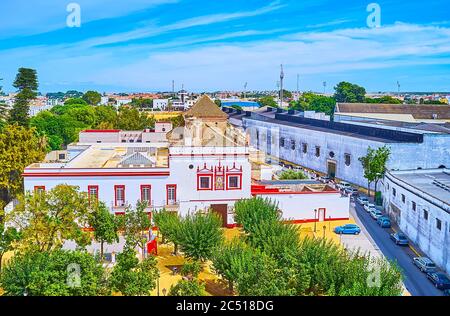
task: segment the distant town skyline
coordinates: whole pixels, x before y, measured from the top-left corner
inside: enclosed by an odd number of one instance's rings
[[[344,3],[328,0],[303,1],[287,0],[262,1],[252,0],[207,1],[203,0],[129,0],[126,4],[101,0],[78,0],[81,14],[81,27],[68,27],[67,22],[69,1],[51,0],[36,1],[31,7],[26,0],[4,0],[0,5],[3,14],[0,29],[0,77],[4,92],[13,92],[12,82],[20,66],[37,69],[42,93],[72,90],[110,92],[172,91],[172,79],[176,82],[175,90],[180,90],[183,83],[186,90],[196,92],[225,90],[242,91],[247,81],[247,91],[276,90],[279,78],[280,64],[284,64],[284,87],[295,92],[299,75],[299,89],[323,92],[323,82],[327,81],[326,92],[331,94],[338,81],[349,81],[365,87],[368,92],[397,92],[397,82],[401,83],[401,92],[445,92],[450,90],[450,25],[445,1],[439,0],[401,2],[386,0],[379,1],[381,27],[373,28],[367,21],[373,13],[366,10],[371,1],[348,1]]]

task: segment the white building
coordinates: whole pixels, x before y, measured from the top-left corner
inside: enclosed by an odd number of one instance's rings
[[[165,110],[167,109],[169,104],[169,100],[167,99],[154,99],[153,102],[153,109]]]
[[[431,170],[395,171],[388,172],[385,177],[383,185],[383,199],[386,210],[390,216],[397,222],[402,230],[409,238],[414,243],[431,259],[448,272],[450,272],[450,169],[433,169]]]
[[[49,190],[60,184],[73,185],[88,193],[90,199],[104,201],[114,214],[123,214],[129,206],[134,206],[139,201],[146,201],[149,213],[155,209],[166,209],[178,212],[182,215],[210,208],[222,217],[224,226],[231,227],[235,224],[233,217],[233,206],[236,201],[254,196],[271,197],[281,204],[285,220],[304,221],[321,221],[348,218],[348,198],[342,198],[339,192],[323,185],[300,186],[289,186],[271,183],[262,183],[252,187],[252,167],[249,150],[245,137],[239,137],[240,132],[229,127],[226,114],[217,107],[208,96],[203,96],[185,115],[186,127],[172,130],[171,123],[156,124],[154,131],[95,130],[80,132],[80,143],[69,145],[67,151],[61,151],[48,155],[46,161],[28,166],[23,173],[25,191]]]

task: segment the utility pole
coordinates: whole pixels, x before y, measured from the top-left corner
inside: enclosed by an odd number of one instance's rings
[[[280,107],[284,106],[283,105],[283,86],[284,74],[283,65],[281,65],[280,80]]]
[[[299,84],[300,76],[301,75],[297,74],[297,88],[296,86],[297,90],[297,98],[299,98]]]
[[[398,92],[398,97],[400,97],[400,88],[401,86],[399,81],[397,81],[397,86],[398,90],[397,88]]]
[[[176,81],[172,80],[172,96],[175,97],[175,82]]]
[[[248,83],[249,82],[245,82],[244,87],[244,101],[246,98],[246,94]]]
[[[327,82],[325,81],[323,82],[324,92],[324,96],[326,94],[326,90]]]

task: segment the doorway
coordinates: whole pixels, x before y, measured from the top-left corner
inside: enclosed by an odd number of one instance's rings
[[[227,221],[228,215],[228,205],[226,204],[212,204],[211,207],[212,211],[220,216],[221,219],[222,217],[222,227],[227,227],[228,223],[228,219]]]
[[[328,161],[327,164],[327,171],[328,177],[332,178],[330,179],[335,179],[336,177],[336,171],[337,167],[336,166],[336,162],[334,161]]]
[[[318,211],[318,221],[320,222],[324,222],[326,217],[325,218],[326,214],[326,209],[324,208],[319,208]]]

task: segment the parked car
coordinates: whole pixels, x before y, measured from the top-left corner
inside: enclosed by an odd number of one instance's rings
[[[396,233],[392,233],[390,236],[392,240],[397,244],[395,245],[400,245],[405,246],[409,245],[409,242],[405,234],[401,233],[402,232],[398,232]]]
[[[338,188],[342,190],[344,190],[348,188],[351,188],[351,184],[347,182],[343,181],[341,181],[341,182],[337,184]]]
[[[413,259],[413,263],[423,272],[429,273],[434,272],[436,272],[436,266],[434,262],[430,259],[426,257],[416,257],[414,258]]]
[[[327,183],[331,181],[331,178],[328,176],[322,176],[321,178],[320,176],[320,181],[325,182],[323,183]]]
[[[436,288],[443,290],[449,290],[450,288],[450,280],[445,273],[441,272],[429,272],[431,273],[427,273],[428,280],[429,278]]]
[[[379,218],[378,216],[377,222],[381,227],[382,228],[391,228],[391,222],[389,217],[385,216],[380,216]]]
[[[375,204],[369,203],[365,204],[364,205],[364,209],[368,212],[369,212],[376,207]]]
[[[382,212],[379,210],[375,208],[371,208],[370,211],[370,215],[373,219],[378,220],[378,218],[383,216]]]
[[[362,205],[367,202],[368,203],[369,201],[367,197],[365,196],[360,195],[357,199],[357,202],[361,204]]]
[[[347,194],[351,196],[355,196],[359,194],[359,190],[355,188],[351,187],[347,188],[343,191]]]
[[[355,224],[348,224],[341,226],[337,226],[334,230],[335,233],[340,234],[352,234],[356,235],[360,234],[361,230],[359,226]]]

